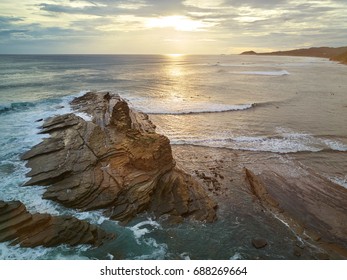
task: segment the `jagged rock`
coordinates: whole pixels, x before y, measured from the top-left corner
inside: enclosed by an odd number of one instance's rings
[[[183,217],[191,216],[196,219],[211,222],[216,219],[216,205],[208,196],[200,185],[189,175],[176,168],[168,138],[155,133],[155,127],[146,114],[136,112],[128,107],[128,104],[117,95],[106,93],[89,93],[72,101],[73,108],[80,113],[88,114],[92,120],[86,120],[74,114],[68,114],[47,119],[43,125],[41,133],[49,133],[51,137],[45,139],[39,144],[23,155],[21,159],[28,160],[27,166],[32,170],[26,175],[32,177],[25,185],[48,185],[44,197],[61,203],[66,206],[83,210],[105,209],[105,213],[113,219],[121,221],[128,221],[137,214],[144,211],[152,211],[158,216],[165,214]]]
[[[17,201],[8,202],[0,201],[0,242],[11,241],[11,245],[18,244],[23,247],[34,247],[39,246],[52,247],[62,244],[66,244],[74,246],[81,244],[89,244],[95,246],[101,245],[104,240],[114,238],[114,234],[108,234],[99,228],[84,221],[78,220],[77,218],[65,216],[52,216],[48,214],[32,214],[28,212],[26,208],[21,202]]]

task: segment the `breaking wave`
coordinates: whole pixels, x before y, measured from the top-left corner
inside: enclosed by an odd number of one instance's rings
[[[8,104],[0,105],[0,114],[6,113],[10,111],[19,111],[29,109],[36,106],[36,103],[34,102],[15,102]]]
[[[277,71],[250,71],[234,72],[232,73],[238,74],[249,75],[253,75],[270,76],[281,76],[290,75],[290,73],[288,71],[284,70],[279,70]]]
[[[209,108],[194,108],[180,109],[174,110],[158,111],[154,110],[150,112],[147,113],[152,114],[163,114],[178,115],[193,114],[212,113],[225,112],[236,111],[245,110],[249,109],[253,107],[253,104],[230,105],[216,104],[211,104],[210,103]]]
[[[347,152],[347,145],[337,140],[326,139],[303,133],[288,132],[282,131],[280,135],[272,136],[244,136],[224,137],[220,137],[201,139],[170,139],[171,144],[182,145],[191,145],[224,148],[239,150],[258,151],[265,152],[284,153],[310,152],[331,151]]]
[[[245,110],[253,108],[256,104],[242,104],[232,105],[213,103],[209,103],[199,103],[191,104],[187,105],[177,106],[179,104],[174,104],[171,107],[167,105],[163,106],[135,106],[138,110],[148,114],[165,115],[180,115],[197,114],[212,113],[216,113]]]

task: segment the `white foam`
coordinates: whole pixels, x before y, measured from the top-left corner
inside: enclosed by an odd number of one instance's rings
[[[347,151],[347,146],[343,143],[337,140],[334,140],[317,137],[305,132],[297,132],[279,127],[275,129],[273,136],[255,136],[249,135],[236,136],[231,133],[223,134],[223,132],[218,132],[210,136],[205,136],[179,135],[167,133],[171,144],[176,145],[192,145],[213,147],[222,148],[228,148],[238,150],[259,151],[279,153],[313,152],[317,152],[325,150],[343,151]]]
[[[37,103],[31,110],[19,111],[12,115],[12,118],[2,117],[2,135],[0,143],[3,147],[0,151],[0,158],[5,159],[13,165],[14,171],[9,175],[0,173],[1,184],[0,187],[0,199],[7,201],[19,200],[25,204],[28,210],[33,213],[47,213],[53,215],[57,215],[63,211],[65,213],[65,208],[52,201],[43,199],[42,196],[46,187],[39,186],[25,187],[21,187],[28,179],[24,175],[31,170],[25,167],[25,162],[19,159],[19,155],[28,150],[35,145],[42,141],[48,135],[38,134],[40,123],[36,122],[37,119],[44,119],[56,114],[62,114],[72,112],[69,103],[74,97],[74,96],[67,96],[57,100],[43,100]],[[75,96],[82,96],[86,91],[82,91]]]
[[[166,253],[167,255],[168,248],[167,244],[163,243],[162,244],[158,244],[155,239],[151,238],[149,238],[145,240],[146,245],[151,246],[149,247],[154,248],[153,252],[150,254],[146,254],[139,256],[138,256],[133,259],[144,260],[156,260],[154,259],[160,260],[165,259]]]
[[[347,151],[347,145],[346,145],[343,143],[336,140],[327,139],[323,139],[322,142],[332,150],[339,151]]]
[[[260,151],[280,153],[292,153],[302,151],[309,151],[316,152],[322,149],[312,146],[308,145],[302,142],[298,139],[274,138],[265,137],[257,136],[238,136],[240,137],[215,139],[182,140],[170,140],[171,144],[181,145],[179,144],[197,145],[224,148],[228,148],[237,150]]]
[[[149,218],[148,219],[148,220],[140,222],[134,226],[130,227],[131,232],[132,231],[137,242],[139,245],[141,242],[141,238],[148,233],[152,232],[154,228],[155,229],[160,229],[161,227],[159,223]]]
[[[160,114],[181,115],[190,114],[213,113],[245,110],[252,108],[255,104],[225,104],[205,102],[169,102],[155,101],[153,102],[149,102],[145,104],[135,104],[135,109],[148,114]]]
[[[188,253],[186,252],[182,252],[184,253],[180,254],[181,259],[186,260],[191,260],[191,259]]]
[[[308,151],[317,152],[323,149],[313,145],[310,137],[305,137],[302,135],[297,135],[293,134],[291,135],[282,135],[282,137],[275,138],[271,137],[237,137],[233,139],[236,143],[236,148],[257,151],[263,151],[283,153],[290,153],[302,151]]]
[[[130,107],[136,110],[147,114],[174,115],[196,114],[207,113],[213,113],[233,111],[237,111],[250,109],[255,106],[255,103],[237,104],[229,104],[207,101],[197,101],[194,97],[190,100],[183,98],[179,96],[174,96],[166,98],[158,98],[142,97],[127,95],[126,97],[122,96],[128,103]]]
[[[329,180],[347,189],[347,174],[344,178],[338,177],[329,177]]]
[[[97,211],[79,212],[72,209],[67,209],[67,212],[69,213],[65,213],[63,214],[68,214],[74,216],[79,219],[87,221],[93,224],[101,225],[105,221],[109,220],[109,217],[104,216],[102,212],[103,211]]]
[[[271,76],[281,76],[290,75],[290,73],[288,71],[284,70],[281,70],[277,71],[247,71],[235,72],[231,72],[234,74],[251,75]]]
[[[107,257],[111,260],[113,260],[114,259],[114,255],[113,255],[109,253],[108,252]]]
[[[242,258],[242,257],[240,253],[236,252],[233,256],[230,257],[230,260],[241,260]]]
[[[154,221],[150,218],[146,220],[141,222],[129,228],[132,232],[138,245],[147,247],[146,251],[150,249],[151,253],[138,256],[135,257],[135,259],[145,260],[148,259],[164,259],[166,254],[167,254],[168,248],[167,244],[163,243],[158,243],[154,238],[150,237],[146,237],[147,234],[152,232],[157,229],[162,229],[161,225],[158,222]]]
[[[40,246],[33,248],[25,248],[18,245],[13,246],[9,245],[9,242],[0,243],[0,260],[46,260],[50,259],[55,260],[66,260],[70,259],[73,260],[77,260],[88,259],[88,258],[80,255],[79,252],[82,252],[91,247],[86,245],[77,246],[73,248],[69,247],[65,245],[61,245],[53,248],[48,248]]]
[[[89,115],[89,114],[82,112],[74,112],[74,114],[78,116],[79,117],[80,117],[86,121],[92,121],[92,116]]]

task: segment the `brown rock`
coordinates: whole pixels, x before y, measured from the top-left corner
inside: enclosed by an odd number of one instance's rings
[[[62,244],[66,244],[74,246],[81,244],[89,244],[95,246],[101,245],[104,240],[114,238],[114,234],[108,234],[99,228],[84,221],[78,220],[77,218],[65,216],[53,216],[46,214],[33,214],[29,213],[21,202],[17,201],[8,202],[0,201],[0,242],[12,241],[12,245],[18,244],[23,247],[32,247],[41,246],[50,247]]]
[[[307,236],[314,242],[319,242],[319,245],[335,252],[345,258],[347,255],[347,190],[316,174],[311,170],[300,167],[288,163],[282,166],[269,166],[257,174],[245,168],[246,177],[253,193],[259,199],[263,206],[283,218],[290,227],[300,235]]]
[[[252,244],[256,249],[260,249],[265,247],[269,244],[268,243],[265,239],[261,238],[256,238],[252,239]]]
[[[184,217],[190,216],[200,220],[214,221],[216,217],[216,205],[206,194],[201,186],[189,175],[176,168],[168,138],[155,133],[155,127],[151,122],[146,114],[136,112],[129,108],[127,103],[118,96],[110,93],[94,93],[90,92],[74,100],[72,104],[74,110],[91,115],[91,121],[85,120],[73,114],[69,114],[51,118],[44,122],[42,132],[49,133],[51,137],[44,140],[21,157],[28,161],[27,166],[32,169],[27,175],[32,178],[25,185],[48,185],[44,198],[59,202],[65,206],[83,210],[102,209],[113,219],[126,222],[139,213],[148,210],[152,211],[158,216],[165,214]]]

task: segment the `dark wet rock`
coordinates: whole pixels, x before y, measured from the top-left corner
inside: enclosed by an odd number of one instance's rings
[[[106,214],[113,219],[126,222],[139,213],[146,211],[151,211],[158,216],[165,214],[174,216],[189,217],[210,222],[216,219],[215,202],[211,200],[202,187],[189,175],[178,169],[172,156],[171,148],[168,138],[155,132],[155,127],[146,114],[136,112],[129,108],[128,104],[117,95],[106,93],[89,93],[72,101],[73,108],[80,113],[88,114],[91,118],[86,120],[74,114],[69,114],[58,116],[45,120],[41,133],[50,133],[50,138],[45,139],[21,157],[28,161],[27,165],[32,170],[26,175],[32,178],[25,185],[43,185],[48,186],[44,194],[44,198],[56,201],[67,207],[83,210],[104,209]]]
[[[32,214],[28,212],[26,208],[21,202],[17,201],[8,202],[0,201],[0,242],[11,241],[11,245],[18,244],[23,247],[34,247],[38,246],[51,247],[63,244],[67,244],[73,246],[81,244],[89,244],[95,246],[101,245],[105,240],[114,238],[114,234],[108,234],[94,225],[92,225],[87,222],[79,220],[77,218],[66,216],[52,216],[48,214]]]
[[[252,244],[256,249],[260,249],[266,247],[268,244],[267,240],[262,238],[255,238],[253,239],[252,240]]]

